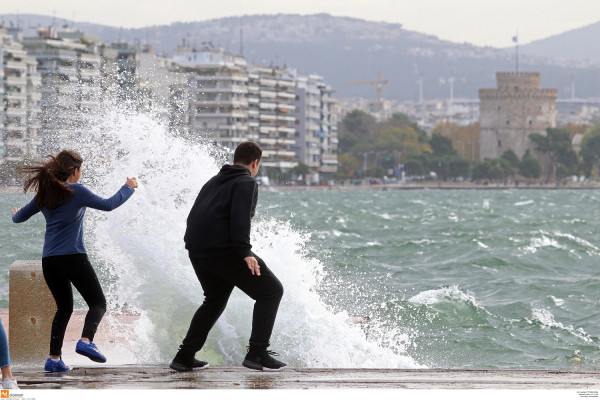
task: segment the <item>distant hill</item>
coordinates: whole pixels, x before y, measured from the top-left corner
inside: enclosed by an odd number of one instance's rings
[[[402,100],[419,100],[418,80],[422,77],[424,98],[449,98],[452,77],[455,97],[477,98],[479,88],[495,87],[495,72],[516,70],[514,49],[500,49],[447,42],[433,36],[407,30],[400,25],[320,14],[306,16],[281,14],[234,17],[187,23],[178,23],[134,29],[125,29],[95,24],[67,21],[71,27],[98,35],[104,42],[125,41],[151,45],[159,52],[171,55],[175,47],[183,42],[199,45],[203,42],[209,42],[235,53],[242,51],[248,61],[269,65],[290,66],[305,74],[316,73],[323,76],[335,89],[338,97],[355,97],[374,98],[376,91],[374,85],[347,85],[351,81],[375,80],[378,72],[390,82],[382,90],[384,98]],[[570,97],[572,79],[575,79],[577,95],[581,97],[600,97],[600,86],[598,82],[598,64],[591,65],[579,62],[580,58],[569,60],[549,58],[540,52],[540,56],[521,56],[520,70],[542,72],[542,87],[559,89],[559,97]],[[54,23],[52,17],[33,15],[19,15],[20,25],[29,29]],[[0,21],[16,23],[17,15],[0,14]],[[586,46],[590,56],[599,57],[592,46]],[[527,46],[522,46],[522,53],[530,52]],[[562,49],[555,48],[555,54],[562,55]],[[584,43],[594,43],[596,35]],[[55,25],[61,26],[65,21],[60,19]]]
[[[600,52],[598,49],[597,41],[600,36],[600,21],[593,24],[529,43],[521,47],[523,54],[527,54],[532,56],[560,58],[584,62],[600,62]]]

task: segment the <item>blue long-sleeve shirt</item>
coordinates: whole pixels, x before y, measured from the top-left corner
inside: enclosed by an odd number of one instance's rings
[[[128,200],[134,192],[133,188],[126,184],[122,186],[118,192],[108,199],[98,196],[82,185],[68,183],[66,184],[75,191],[69,201],[52,210],[38,207],[34,199],[12,216],[13,222],[18,223],[26,221],[31,217],[41,211],[46,220],[46,230],[43,251],[43,257],[72,254],[87,254],[83,239],[83,219],[87,207],[105,211],[110,211],[118,207]]]

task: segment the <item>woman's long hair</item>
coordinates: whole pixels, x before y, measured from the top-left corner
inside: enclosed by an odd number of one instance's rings
[[[31,190],[37,192],[35,199],[36,203],[39,208],[54,209],[63,204],[68,202],[73,194],[73,190],[65,183],[75,168],[80,168],[83,161],[82,157],[76,152],[71,150],[64,150],[55,156],[47,156],[50,160],[46,162],[40,162],[29,165],[17,167],[17,171],[25,175],[24,186],[24,192]]]

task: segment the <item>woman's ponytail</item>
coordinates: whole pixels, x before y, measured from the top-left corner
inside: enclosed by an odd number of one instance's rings
[[[63,150],[56,156],[48,156],[50,160],[46,162],[40,162],[29,165],[17,167],[17,171],[25,175],[24,188],[25,193],[31,190],[37,192],[35,200],[38,207],[52,210],[63,204],[68,202],[73,194],[73,190],[65,183],[75,168],[80,168],[83,160],[79,154],[70,150]]]

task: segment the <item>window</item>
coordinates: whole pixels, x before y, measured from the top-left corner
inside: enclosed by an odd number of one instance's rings
[[[498,147],[502,147],[501,140],[498,140]]]

